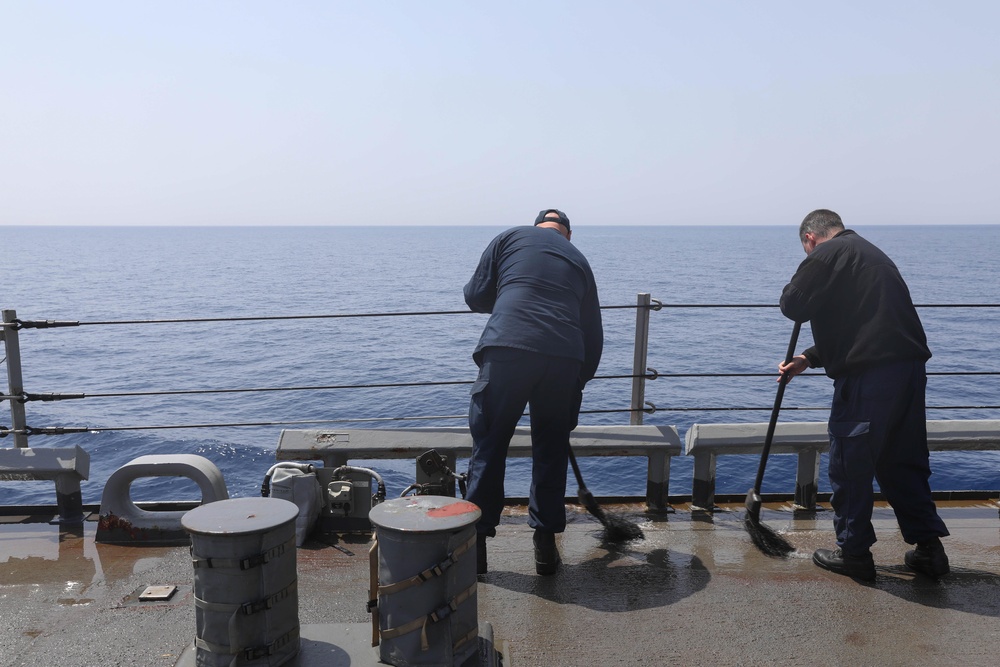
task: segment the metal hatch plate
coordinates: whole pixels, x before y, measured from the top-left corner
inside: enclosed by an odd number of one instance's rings
[[[176,593],[177,587],[173,585],[152,585],[146,587],[138,596],[138,601],[167,601]]]

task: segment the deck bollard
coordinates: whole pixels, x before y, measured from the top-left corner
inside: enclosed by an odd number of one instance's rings
[[[377,561],[377,618],[380,661],[399,667],[459,666],[475,659],[479,649],[479,633],[477,608],[476,541],[475,524],[481,516],[480,508],[467,501],[445,496],[414,496],[389,500],[372,508],[369,518],[375,530]]]
[[[274,498],[237,498],[206,504],[187,512],[182,519],[182,525],[191,534],[196,616],[196,662],[199,667],[226,667],[235,664],[245,667],[277,667],[294,658],[299,653],[299,627],[297,587],[295,522],[299,508],[292,502]]]

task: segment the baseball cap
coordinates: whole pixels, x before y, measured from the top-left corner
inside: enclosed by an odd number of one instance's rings
[[[566,227],[568,232],[571,228],[569,219],[564,212],[557,209],[546,209],[539,212],[534,224],[537,225],[543,222],[557,222]],[[554,217],[545,218],[548,213],[554,213],[558,215],[558,218]]]

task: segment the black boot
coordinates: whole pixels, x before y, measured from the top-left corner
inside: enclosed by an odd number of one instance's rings
[[[834,550],[819,549],[814,552],[813,562],[820,567],[836,573],[845,575],[863,581],[870,582],[876,580],[876,572],[872,554],[868,552],[859,556],[845,555],[840,547]]]
[[[936,537],[930,540],[918,543],[916,549],[908,551],[905,555],[904,560],[907,566],[911,569],[932,578],[937,578],[950,572],[949,561],[942,544],[939,538]]]
[[[535,529],[533,538],[536,569],[536,573],[540,575],[553,575],[557,570],[561,560],[555,541],[555,534],[551,532],[539,529]]]

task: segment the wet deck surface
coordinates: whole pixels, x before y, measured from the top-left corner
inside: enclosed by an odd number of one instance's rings
[[[787,559],[768,558],[756,551],[742,525],[742,507],[705,516],[678,505],[676,513],[653,518],[632,508],[616,508],[642,524],[646,539],[619,548],[601,543],[599,523],[579,512],[559,541],[565,565],[554,577],[535,576],[530,532],[521,511],[511,511],[488,548],[490,572],[478,581],[478,618],[491,624],[507,666],[646,665],[995,665],[1000,651],[1000,518],[995,503],[942,503],[938,506],[953,535],[945,539],[953,573],[938,582],[910,573],[903,564],[904,545],[888,508],[876,510],[878,580],[867,585],[818,569],[810,560],[813,549],[834,546],[828,511],[799,517],[767,505],[761,520],[787,537],[799,550]],[[45,524],[0,524],[0,665],[106,666],[173,666],[194,639],[193,574],[187,547],[128,547],[93,544],[94,522],[87,522],[80,537]],[[330,545],[312,540],[297,551],[300,624],[367,624],[367,540],[345,537]],[[136,595],[148,585],[175,584],[179,590],[169,602],[139,603]]]

